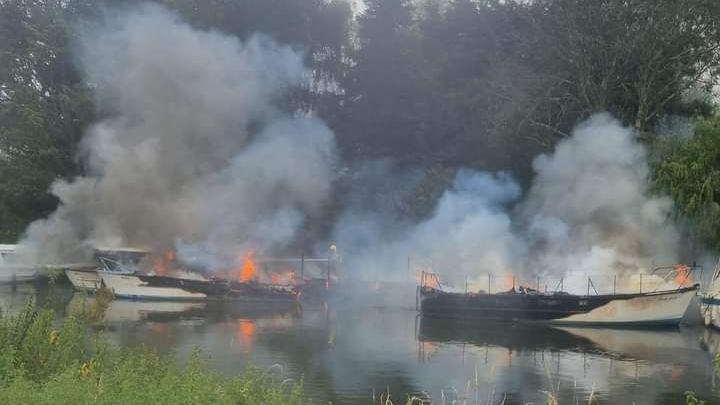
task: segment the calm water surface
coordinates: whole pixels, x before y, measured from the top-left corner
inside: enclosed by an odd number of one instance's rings
[[[119,346],[145,345],[186,358],[196,345],[211,357],[211,367],[226,373],[240,372],[249,364],[298,379],[302,376],[307,395],[318,403],[362,404],[377,403],[381,394],[389,389],[395,403],[403,403],[407,395],[433,399],[437,403],[465,398],[471,404],[505,403],[510,404],[545,403],[549,392],[554,392],[561,404],[583,402],[592,394],[601,404],[681,404],[684,391],[692,390],[709,403],[720,403],[720,389],[716,385],[711,360],[720,347],[720,334],[700,328],[658,331],[536,327],[502,324],[467,325],[419,318],[412,305],[382,306],[365,305],[263,306],[252,307],[235,305],[211,306],[200,303],[156,303],[115,300],[105,313],[107,338]],[[19,311],[30,297],[64,314],[72,301],[86,299],[66,286],[21,285],[15,288],[0,285],[0,306],[10,313]]]

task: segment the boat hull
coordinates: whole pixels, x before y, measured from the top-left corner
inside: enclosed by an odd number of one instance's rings
[[[111,290],[115,297],[139,300],[201,301],[221,300],[226,301],[270,302],[287,301],[297,301],[298,293],[291,287],[271,286],[254,283],[241,283],[215,279],[209,280],[185,279],[181,278],[135,274],[119,274],[107,272],[99,272],[105,286]]]
[[[208,298],[208,294],[200,289],[196,288],[192,288],[196,281],[187,280],[189,285],[185,286],[185,280],[176,278],[174,283],[150,283],[141,276],[132,274],[118,274],[106,272],[99,272],[102,281],[113,294],[116,298],[142,299],[153,300],[179,300],[183,301],[200,300],[204,300]]]
[[[83,291],[88,291],[92,292],[96,291],[102,287],[102,280],[97,270],[98,269],[65,269],[65,273],[71,283],[76,290]]]
[[[43,274],[36,267],[14,266],[5,266],[0,268],[0,284],[9,284],[35,281],[41,278]]]
[[[720,329],[720,296],[716,295],[708,295],[702,298],[702,312],[704,316],[704,322],[706,326],[711,327],[716,329]]]
[[[675,290],[640,294],[583,296],[564,294],[471,294],[449,293],[427,288],[421,290],[421,310],[424,315],[453,318],[540,322],[565,325],[632,326],[674,326],[679,324],[693,297],[697,294],[698,286]]]

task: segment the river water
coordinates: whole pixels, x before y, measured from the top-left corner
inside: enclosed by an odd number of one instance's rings
[[[712,360],[720,344],[720,334],[700,327],[686,327],[675,330],[620,330],[593,328],[557,328],[488,323],[473,325],[421,319],[412,305],[381,305],[350,303],[327,305],[282,306],[210,305],[199,303],[158,303],[115,300],[105,312],[105,337],[119,346],[146,345],[164,353],[175,353],[182,361],[197,346],[208,356],[211,367],[224,373],[241,372],[248,364],[296,380],[302,379],[307,396],[313,403],[358,404],[376,403],[389,391],[393,402],[403,404],[411,396],[447,403],[457,400],[472,404],[543,404],[551,394],[562,404],[588,403],[590,395],[599,403],[616,404],[683,404],[684,392],[690,389],[709,403],[720,403],[720,389],[717,385]],[[73,300],[84,300],[85,296],[62,284],[52,286],[27,284],[14,287],[0,285],[0,306],[9,313],[17,312],[31,298],[64,314]]]

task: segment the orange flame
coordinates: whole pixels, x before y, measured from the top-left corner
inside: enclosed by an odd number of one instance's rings
[[[501,283],[501,288],[504,290],[509,290],[515,287],[515,276],[512,274],[506,274],[502,276]]]
[[[162,256],[158,257],[153,260],[153,269],[155,274],[163,276],[168,274],[169,270],[168,268],[175,260],[175,252],[171,250],[166,250]]]
[[[438,289],[441,287],[438,277],[435,273],[428,272],[423,274],[423,272],[416,272],[416,280],[418,284],[422,287],[426,287]],[[374,288],[375,290],[379,290],[381,286],[380,283],[375,283]]]
[[[672,281],[679,286],[689,283],[693,282],[690,272],[691,268],[689,266],[682,264],[677,264],[673,266],[676,273]]]
[[[256,267],[253,258],[254,252],[250,251],[243,256],[242,266],[240,270],[239,279],[240,282],[246,282],[250,281],[255,277],[256,271]]]

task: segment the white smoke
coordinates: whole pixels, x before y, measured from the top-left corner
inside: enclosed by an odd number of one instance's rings
[[[560,142],[553,153],[537,157],[533,163],[536,175],[526,195],[522,199],[519,185],[506,174],[491,174],[466,170],[459,171],[452,187],[443,194],[430,218],[416,225],[405,227],[402,232],[385,233],[381,224],[388,221],[378,214],[368,222],[368,216],[349,211],[337,229],[337,240],[353,240],[346,235],[365,235],[374,231],[376,244],[364,247],[364,254],[347,264],[359,274],[368,261],[379,261],[394,252],[394,259],[386,261],[394,268],[404,268],[401,261],[408,255],[423,258],[425,267],[439,272],[443,278],[459,284],[467,277],[476,283],[488,274],[501,275],[513,274],[535,282],[535,276],[565,276],[575,274],[587,275],[647,272],[653,263],[673,263],[677,258],[679,234],[668,219],[672,206],[668,198],[652,196],[647,191],[649,171],[645,149],[635,138],[634,132],[606,114],[597,114],[579,125],[569,138]]]
[[[575,271],[590,273],[637,271],[650,268],[652,262],[671,263],[677,259],[678,232],[668,219],[672,208],[671,199],[648,195],[649,168],[645,148],[635,140],[634,132],[606,114],[597,114],[578,126],[571,137],[560,143],[552,155],[541,155],[532,163],[537,174],[529,192],[519,211],[531,252],[528,265],[541,273],[560,274]]]
[[[274,249],[288,244],[308,213],[318,209],[329,193],[335,153],[334,135],[322,122],[311,117],[292,117],[275,107],[283,94],[301,83],[304,72],[301,54],[260,35],[243,42],[216,32],[196,30],[162,7],[146,4],[132,11],[110,14],[100,24],[85,28],[81,34],[80,61],[88,83],[96,89],[98,108],[105,118],[90,128],[83,142],[83,154],[87,161],[88,176],[54,183],[52,190],[62,204],[49,218],[32,223],[21,243],[39,253],[42,263],[85,259],[91,245],[139,246],[157,250],[179,247],[181,253],[200,257],[212,266],[240,256],[244,248]]]
[[[453,186],[442,196],[432,217],[416,226],[408,239],[412,249],[432,261],[434,266],[447,272],[469,275],[512,272],[521,263],[517,259],[524,257],[524,243],[513,234],[511,218],[508,213],[508,204],[520,196],[520,187],[507,175],[502,173],[497,175],[461,170],[457,175]]]

